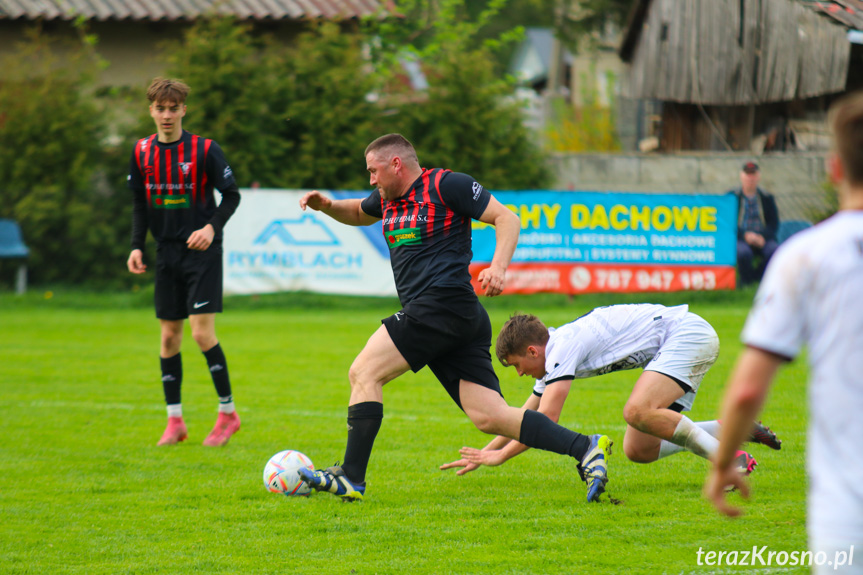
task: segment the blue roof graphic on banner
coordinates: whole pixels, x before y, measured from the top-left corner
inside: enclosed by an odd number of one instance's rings
[[[273,220],[255,240],[253,244],[265,244],[275,237],[285,245],[316,246],[330,246],[339,245],[339,240],[330,230],[325,223],[313,214],[304,214],[298,219],[281,219]]]

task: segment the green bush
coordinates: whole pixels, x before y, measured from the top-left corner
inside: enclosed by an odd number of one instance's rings
[[[103,185],[100,176],[104,158],[102,138],[106,135],[106,113],[100,101],[93,94],[94,80],[101,64],[92,51],[92,39],[82,32],[77,41],[66,47],[61,59],[59,42],[48,40],[38,27],[32,29],[16,52],[2,61],[6,81],[0,84],[0,176],[2,198],[0,216],[17,220],[31,253],[28,263],[30,280],[36,283],[105,281],[118,274],[110,273],[119,257],[124,263],[128,240],[118,244],[117,222],[128,219],[123,214],[127,198],[112,187]],[[9,283],[12,267],[7,263],[0,270],[3,283]]]

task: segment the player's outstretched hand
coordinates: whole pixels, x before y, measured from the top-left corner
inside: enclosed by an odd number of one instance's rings
[[[745,499],[749,499],[749,486],[745,477],[734,467],[724,470],[714,467],[711,471],[707,478],[703,491],[704,496],[713,504],[720,513],[730,517],[736,517],[742,515],[744,511],[740,508],[732,505],[726,500],[727,493],[733,488],[737,488]]]
[[[479,464],[472,463],[465,459],[461,459],[459,460],[441,465],[439,469],[444,470],[454,468],[460,468],[456,473],[456,475],[463,475],[480,467]]]
[[[502,451],[497,449],[489,450],[481,450],[469,447],[464,447],[459,450],[462,457],[472,463],[489,466],[496,466],[500,465],[506,460],[503,456]]]
[[[312,191],[307,193],[300,199],[299,204],[302,210],[306,210],[307,207],[317,211],[327,210],[332,204],[332,200],[316,190]]]
[[[505,285],[505,270],[499,269],[492,267],[481,270],[478,275],[478,279],[481,288],[485,293],[486,296],[490,297],[499,295],[503,292]]]

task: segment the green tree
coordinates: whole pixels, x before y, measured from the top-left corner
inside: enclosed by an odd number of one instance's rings
[[[122,217],[126,198],[98,179],[104,160],[102,139],[106,132],[106,112],[101,102],[94,96],[96,75],[101,65],[92,48],[95,40],[79,27],[79,36],[67,45],[48,40],[38,26],[29,31],[24,41],[2,63],[7,80],[0,84],[0,179],[3,187],[0,216],[17,220],[31,252],[29,263],[31,280],[37,283],[52,282],[76,283],[104,277],[105,271],[119,265],[128,246],[128,238],[121,239],[116,222]]]
[[[187,102],[188,111],[183,123],[185,129],[217,141],[225,152],[240,187],[246,187],[257,181],[265,186],[278,185],[276,174],[288,147],[274,128],[287,119],[269,106],[274,84],[283,71],[269,62],[264,51],[267,39],[255,37],[249,23],[241,23],[230,17],[207,17],[199,20],[185,32],[180,40],[168,43],[164,49],[169,55],[165,76],[180,78],[192,88]],[[154,131],[153,120],[147,115],[141,122],[146,134]]]
[[[369,187],[362,151],[367,144],[378,135],[376,129],[378,110],[368,98],[375,85],[368,63],[363,56],[363,37],[358,34],[345,34],[335,23],[315,23],[287,50],[272,57],[281,71],[271,106],[284,120],[276,125],[276,134],[285,146],[284,156],[280,160],[278,183],[281,187],[360,189]]]
[[[376,31],[380,40],[376,63],[386,91],[393,101],[387,122],[410,139],[420,151],[422,163],[429,166],[436,165],[471,174],[490,189],[534,189],[546,187],[551,180],[550,173],[531,135],[522,123],[521,109],[513,98],[515,85],[510,78],[500,76],[496,70],[494,53],[521,37],[521,29],[511,30],[492,40],[482,38],[479,33],[499,11],[505,0],[494,0],[474,19],[470,19],[463,0],[441,0],[433,5],[429,0],[407,0],[399,4],[399,11],[408,15],[409,26],[388,22],[381,24]],[[421,64],[430,87],[422,98],[411,92],[412,88],[394,80],[403,70],[399,59],[412,53]]]

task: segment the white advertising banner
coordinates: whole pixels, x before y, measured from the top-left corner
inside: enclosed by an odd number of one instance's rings
[[[370,226],[353,226],[342,224],[319,212],[299,209],[299,200],[306,191],[266,189],[243,189],[241,193],[241,203],[227,225],[224,234],[224,291],[225,295],[270,293],[289,291],[307,291],[321,293],[384,296],[396,295],[388,248],[385,243],[380,222]],[[333,199],[364,198],[368,193],[356,192],[328,192]]]

